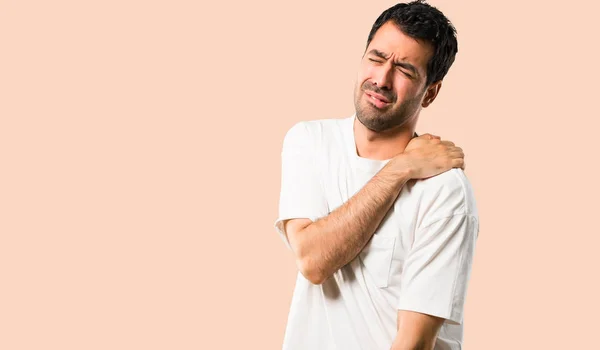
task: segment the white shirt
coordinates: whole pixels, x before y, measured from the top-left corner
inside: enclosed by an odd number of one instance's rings
[[[359,350],[389,349],[396,336],[398,310],[410,310],[446,319],[437,339],[435,349],[461,349],[463,330],[463,310],[477,235],[479,230],[478,215],[472,188],[462,169],[452,169],[437,176],[422,180],[411,180],[406,184],[381,225],[359,255],[322,284],[314,285],[298,272],[284,339],[283,350]],[[293,126],[285,136],[282,152],[282,178],[278,217],[274,227],[290,248],[283,225],[284,220],[296,218],[308,218],[314,221],[327,215],[347,201],[367,183],[387,162],[362,158],[357,156],[353,128],[355,115],[348,118],[300,122]]]

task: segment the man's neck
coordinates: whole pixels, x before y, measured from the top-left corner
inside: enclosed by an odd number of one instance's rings
[[[410,140],[413,138],[416,124],[410,122],[397,128],[383,132],[375,132],[367,128],[355,117],[353,129],[356,146],[357,155],[363,158],[378,160],[388,160],[403,152]]]

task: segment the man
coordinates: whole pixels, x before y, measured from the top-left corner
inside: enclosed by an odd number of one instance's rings
[[[441,87],[442,80],[453,62],[457,49],[454,27],[440,11],[421,1],[398,4],[383,12],[373,25],[360,66],[354,97],[356,113],[350,118],[301,122],[293,126],[285,136],[282,153],[282,180],[278,218],[275,227],[295,256],[299,270],[284,339],[283,349],[371,350],[378,349],[461,349],[463,310],[478,229],[478,215],[472,189],[464,173],[464,154],[460,148],[433,135],[416,136],[414,132],[420,111],[434,101]]]

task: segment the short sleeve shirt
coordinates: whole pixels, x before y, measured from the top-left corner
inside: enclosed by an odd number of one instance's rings
[[[357,257],[320,285],[314,285],[298,272],[284,339],[283,349],[295,350],[304,349],[319,350],[389,349],[396,335],[398,310],[409,310],[447,319],[438,335],[435,349],[461,349],[463,334],[463,311],[479,225],[477,209],[472,187],[462,169],[452,169],[437,176],[422,180],[411,180],[404,187],[387,215],[373,236]],[[353,128],[355,115],[348,118],[298,122],[287,133],[284,139],[282,153],[282,171],[279,214],[274,226],[289,249],[290,247],[283,224],[286,219],[307,218],[314,221],[325,216],[352,198],[387,162],[359,157],[356,152]]]

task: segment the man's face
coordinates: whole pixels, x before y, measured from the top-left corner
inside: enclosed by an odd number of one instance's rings
[[[420,110],[426,90],[425,88],[427,64],[433,53],[433,48],[431,44],[418,41],[406,35],[392,22],[388,21],[378,29],[366,50],[360,65],[355,91],[355,106],[357,119],[369,129],[377,132],[387,130],[402,125],[415,118]]]

